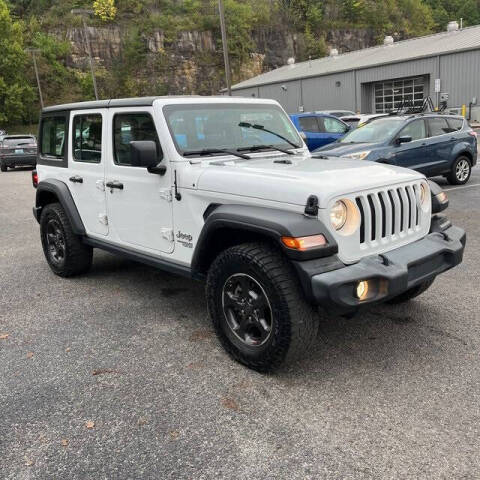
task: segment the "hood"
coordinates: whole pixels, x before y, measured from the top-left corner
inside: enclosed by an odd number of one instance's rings
[[[294,156],[256,157],[246,161],[241,159],[224,161],[204,162],[196,165],[203,169],[197,180],[198,190],[229,194],[297,205],[305,205],[309,195],[317,195],[320,208],[326,208],[330,199],[339,195],[354,193],[370,189],[412,181],[423,178],[422,174],[409,169],[383,164],[345,159],[316,159],[307,154]]]
[[[366,150],[371,150],[379,146],[378,144],[372,143],[358,143],[352,144],[346,143],[334,142],[316,150],[315,150],[314,154],[324,154],[334,156],[343,156],[348,154],[360,152]]]

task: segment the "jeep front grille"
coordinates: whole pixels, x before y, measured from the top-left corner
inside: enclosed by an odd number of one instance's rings
[[[355,200],[360,212],[361,217],[360,230],[360,244],[368,244],[390,239],[399,236],[407,235],[416,231],[420,225],[421,220],[420,201],[420,184],[413,184],[383,190],[355,197]]]

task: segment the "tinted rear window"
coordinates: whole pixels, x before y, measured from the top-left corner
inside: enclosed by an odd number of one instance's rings
[[[5,145],[9,145],[13,146],[23,144],[32,144],[36,143],[35,139],[32,137],[20,137],[10,138],[6,137],[3,141]]]
[[[457,131],[462,129],[463,128],[464,120],[459,118],[448,118],[447,121],[452,131]]]

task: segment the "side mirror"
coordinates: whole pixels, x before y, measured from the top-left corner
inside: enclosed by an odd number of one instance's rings
[[[403,144],[404,143],[409,143],[412,141],[412,137],[410,136],[401,136],[396,139],[396,144],[399,145]]]
[[[131,162],[132,166],[148,168],[147,169],[149,173],[164,175],[166,171],[166,166],[159,163],[159,157],[156,143],[153,141],[130,141]]]

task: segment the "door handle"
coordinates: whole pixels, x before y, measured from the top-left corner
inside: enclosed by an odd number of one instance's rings
[[[76,175],[69,178],[69,181],[73,183],[83,183],[83,178],[77,175]]]
[[[116,181],[110,181],[112,182],[108,182],[104,185],[108,188],[112,189],[116,189],[123,190],[124,188],[124,187],[123,183]]]

